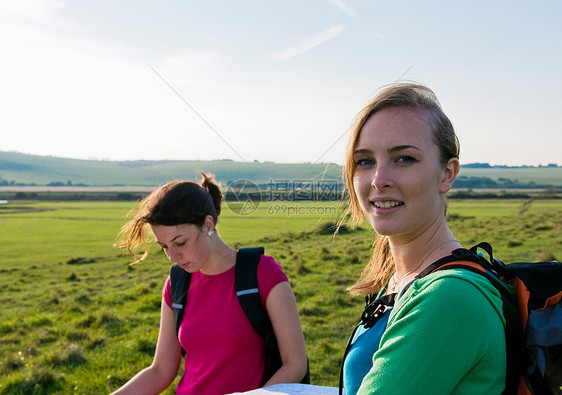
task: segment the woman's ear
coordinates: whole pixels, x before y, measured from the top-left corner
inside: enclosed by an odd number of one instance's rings
[[[455,181],[460,169],[460,164],[458,158],[451,158],[446,165],[442,170],[442,177],[440,183],[440,192],[445,193],[449,191],[452,187]]]
[[[204,220],[205,230],[207,232],[212,230],[213,231],[215,230],[215,226],[213,217],[211,215],[207,215]]]

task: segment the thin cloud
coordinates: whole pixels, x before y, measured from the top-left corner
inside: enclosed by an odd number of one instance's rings
[[[341,10],[347,14],[353,17],[357,17],[358,16],[356,12],[349,7],[343,0],[327,0],[327,1]]]
[[[342,25],[337,25],[326,30],[318,34],[312,36],[306,37],[302,40],[282,50],[271,53],[269,56],[274,62],[282,62],[292,58],[293,57],[299,55],[308,51],[339,35],[344,29]]]
[[[67,18],[61,16],[60,12],[65,6],[64,2],[57,0],[30,0],[22,2],[0,2],[0,21],[3,26],[10,26],[13,28],[17,26],[32,26],[37,29],[42,28],[53,28],[58,31],[68,29],[78,30],[81,28]]]

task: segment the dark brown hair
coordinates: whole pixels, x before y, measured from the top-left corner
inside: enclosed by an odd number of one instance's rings
[[[119,234],[119,240],[116,246],[120,248],[125,248],[137,259],[134,263],[144,260],[148,255],[148,244],[145,233],[147,225],[160,225],[171,226],[185,224],[193,224],[201,227],[204,223],[206,217],[210,215],[216,225],[221,209],[221,203],[223,199],[223,193],[219,185],[215,180],[213,175],[200,172],[203,178],[200,183],[188,181],[179,181],[171,182],[160,187],[155,190],[141,201],[134,217],[123,226]],[[140,257],[138,252],[142,247],[144,251]]]

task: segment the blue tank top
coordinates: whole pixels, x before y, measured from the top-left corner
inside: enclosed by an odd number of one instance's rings
[[[370,328],[366,329],[363,325],[359,326],[352,340],[352,344],[346,357],[344,362],[343,373],[343,384],[346,395],[352,395],[357,393],[362,381],[373,365],[373,356],[379,347],[381,338],[386,328],[392,307],[388,307],[385,311],[381,318]]]

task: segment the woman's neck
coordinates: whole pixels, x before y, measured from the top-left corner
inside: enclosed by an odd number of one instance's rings
[[[397,240],[393,237],[389,237],[390,246],[395,266],[395,273],[390,283],[396,287],[400,287],[412,279],[432,263],[439,259],[451,254],[454,249],[460,248],[460,243],[456,239],[444,220],[433,229],[425,232],[418,236],[409,240]]]
[[[213,249],[210,253],[208,261],[200,271],[206,275],[217,275],[226,272],[234,266],[236,262],[236,251],[226,244],[221,238],[217,237],[214,243]]]

